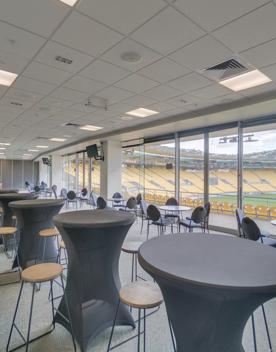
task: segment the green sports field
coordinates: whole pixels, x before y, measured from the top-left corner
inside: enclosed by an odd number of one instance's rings
[[[261,194],[257,194],[244,197],[243,204],[250,204],[255,206],[262,205],[269,207],[276,207],[276,194],[270,193],[259,193]],[[210,197],[210,200],[221,202],[221,203],[226,202],[236,204],[237,198],[236,196],[232,195],[221,195],[223,196],[218,196]]]

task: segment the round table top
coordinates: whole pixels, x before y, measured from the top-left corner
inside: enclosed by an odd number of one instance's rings
[[[33,193],[29,193],[27,192],[25,193],[6,193],[0,194],[0,200],[11,199],[9,200],[24,199],[32,199],[38,196]]]
[[[185,211],[189,211],[193,208],[187,206],[175,205],[163,205],[165,206],[160,206],[159,209],[165,211],[178,212]]]
[[[0,194],[11,193],[17,193],[20,191],[17,189],[0,189]]]
[[[266,290],[271,289],[276,292],[276,249],[269,246],[264,245],[251,241],[243,239],[217,235],[188,234],[190,235],[179,234],[181,235],[163,236],[145,242],[139,249],[139,261],[143,268],[147,271],[169,280],[185,285],[189,284],[198,285],[206,287],[225,288],[244,290]]]
[[[49,207],[58,205],[62,205],[64,204],[64,200],[62,199],[27,199],[29,200],[24,200],[14,201],[10,202],[9,205],[12,208],[20,208],[18,209],[27,208],[32,208],[45,207]]]
[[[86,210],[67,212],[56,215],[53,219],[54,224],[58,226],[62,226],[72,228],[103,228],[114,227],[124,225],[131,225],[135,220],[135,215],[125,212],[118,211],[111,209],[97,209],[95,210]]]
[[[271,224],[275,226],[276,226],[276,220],[271,220]]]

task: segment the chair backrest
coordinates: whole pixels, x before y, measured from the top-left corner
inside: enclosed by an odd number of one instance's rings
[[[137,205],[140,205],[142,198],[142,197],[141,193],[138,193],[136,197]]]
[[[147,216],[150,220],[154,221],[158,221],[161,217],[161,214],[158,208],[154,205],[150,204],[147,208]]]
[[[55,185],[54,184],[51,188],[53,192],[56,199],[57,199],[57,186]]]
[[[87,188],[83,188],[81,191],[81,196],[84,197],[88,194],[88,192]]]
[[[141,200],[140,205],[141,203],[141,208],[143,215],[147,216],[147,211],[148,205],[146,201],[142,199]]]
[[[123,198],[121,194],[122,193],[116,192],[115,192],[112,197],[113,198],[113,202],[118,204],[119,203],[120,203],[122,198]]]
[[[245,217],[243,212],[240,208],[236,208],[235,212],[236,216],[238,231],[238,233],[240,237],[244,237],[244,235],[242,229],[242,221],[244,217]]]
[[[34,189],[34,191],[38,193],[39,191],[40,193],[40,187],[39,186],[35,186]]]
[[[203,222],[205,217],[206,211],[203,206],[199,206],[195,208],[192,213],[191,218],[194,223],[199,224]]]
[[[67,198],[67,190],[64,188],[62,188],[60,192],[60,196],[65,199]]]
[[[136,209],[137,207],[137,201],[135,197],[131,197],[127,200],[126,207],[129,209]]]
[[[89,200],[91,205],[96,207],[97,205],[97,198],[93,192],[94,191],[90,192]]]
[[[178,206],[178,201],[174,198],[172,197],[168,199],[167,200],[165,205],[173,205]]]
[[[205,203],[204,207],[206,214],[205,213],[205,218],[207,218],[208,220],[211,208],[211,204],[212,203],[208,202],[206,203]]]
[[[250,218],[248,217],[244,217],[242,220],[242,230],[245,238],[255,241],[259,240],[260,237],[261,239],[261,232],[259,228],[255,222]]]
[[[70,190],[67,194],[67,198],[68,200],[72,200],[76,199],[76,193],[74,191]]]
[[[97,208],[100,209],[104,209],[106,208],[107,204],[103,197],[98,197],[97,200]]]

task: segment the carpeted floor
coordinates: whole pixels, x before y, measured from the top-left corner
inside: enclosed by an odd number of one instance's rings
[[[166,314],[164,303],[160,310],[148,318],[147,323],[147,352],[168,352],[173,351]],[[19,283],[0,286],[0,351],[5,351],[11,320],[12,318],[19,289]],[[73,351],[71,338],[69,333],[61,326],[57,324],[56,329],[49,335],[31,344],[29,351],[50,352]],[[35,293],[35,303],[33,315],[33,325],[32,334],[38,334],[47,330],[50,324],[51,316],[51,309],[48,299],[49,285],[43,284],[39,292]],[[22,302],[19,313],[18,325],[26,332],[31,294],[31,285],[26,285],[23,293]],[[255,313],[258,348],[258,352],[269,352],[262,315],[259,310]],[[265,305],[272,341],[276,350],[276,300],[272,300]],[[107,329],[91,342],[87,352],[101,352],[106,351],[110,330],[111,329]],[[130,281],[131,269],[131,256],[122,252],[120,260],[120,276],[123,285]],[[243,340],[244,347],[246,352],[254,352],[251,324],[250,320],[246,327]],[[125,327],[116,327],[113,342],[117,343],[123,339],[127,338],[136,333],[131,328]],[[140,236],[140,219],[132,226],[125,241],[145,240],[145,233]],[[136,339],[118,348],[117,351],[128,352],[136,351]],[[13,345],[21,342],[18,333],[14,332]],[[150,277],[139,268],[139,273],[144,277],[150,280]],[[151,231],[151,238],[158,233],[154,227]],[[59,288],[57,286],[55,290],[55,295],[58,295]]]

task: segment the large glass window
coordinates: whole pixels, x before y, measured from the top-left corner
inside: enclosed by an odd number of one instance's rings
[[[165,204],[166,200],[171,197],[175,197],[175,140],[169,140],[165,141],[145,144],[145,154],[144,183],[144,187],[145,199],[150,202],[154,202],[158,204]]]
[[[179,200],[181,205],[186,205],[191,207],[195,207],[203,204],[204,196],[204,139],[202,134],[198,136],[194,136],[184,137],[180,139],[180,170],[179,185],[180,195]]]
[[[77,155],[73,154],[75,155],[70,155],[68,158],[68,171],[67,169],[68,175],[68,190],[76,190],[76,175],[77,165],[76,161]]]
[[[92,191],[96,193],[96,194],[100,194],[100,164],[101,162],[97,160],[91,159],[92,163],[91,170],[91,185]]]
[[[126,148],[122,148],[122,190],[125,198],[129,198],[131,196],[136,195],[139,193],[144,193],[144,146],[144,145]]]

